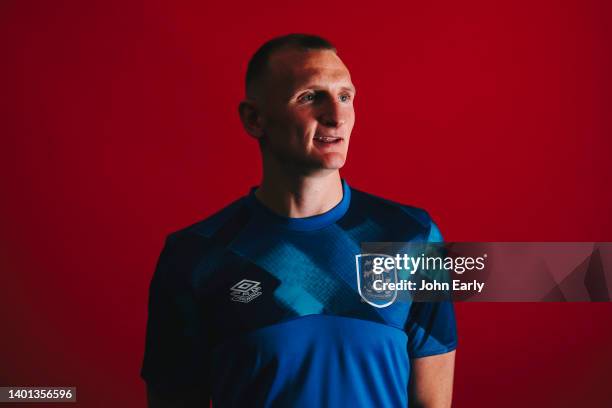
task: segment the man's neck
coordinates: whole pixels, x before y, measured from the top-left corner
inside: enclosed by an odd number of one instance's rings
[[[343,189],[339,172],[335,170],[325,174],[319,174],[315,176],[293,175],[285,173],[275,172],[273,176],[265,173],[260,187],[255,191],[255,195],[260,202],[277,214],[292,218],[302,218],[322,214],[336,206],[343,199]]]

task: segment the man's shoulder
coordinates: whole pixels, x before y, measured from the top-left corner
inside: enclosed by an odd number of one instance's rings
[[[356,189],[352,187],[352,201],[351,205],[353,213],[356,217],[369,219],[376,224],[387,229],[405,231],[410,230],[424,235],[428,241],[441,241],[442,237],[436,224],[427,210],[415,206],[398,202]]]
[[[169,291],[176,291],[187,290],[193,283],[197,272],[197,278],[202,281],[217,269],[218,264],[225,261],[228,253],[225,249],[226,240],[239,228],[249,220],[244,217],[246,206],[244,197],[236,200],[220,210],[205,218],[188,226],[175,231],[167,235],[164,246],[160,255],[153,281],[158,282],[156,286],[167,286]],[[207,262],[202,264],[203,257],[207,257]]]
[[[169,234],[167,239],[171,242],[196,237],[210,238],[216,235],[229,224],[235,223],[245,219],[248,215],[245,196],[232,202],[214,213],[192,224],[174,231]]]
[[[390,216],[407,217],[411,218],[418,222],[425,227],[429,226],[432,220],[428,212],[421,208],[406,204],[401,203],[369,193],[353,188],[352,189],[352,193],[359,209],[375,213],[385,214]]]

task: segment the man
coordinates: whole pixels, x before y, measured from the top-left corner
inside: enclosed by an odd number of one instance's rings
[[[440,233],[425,211],[384,200],[350,188],[338,171],[344,165],[355,117],[354,107],[355,89],[348,70],[330,43],[320,37],[295,34],[277,38],[263,45],[250,60],[246,78],[246,99],[239,104],[240,117],[247,133],[259,142],[263,164],[263,178],[260,186],[214,215],[168,237],[151,284],[146,349],[142,375],[148,384],[150,406],[207,406],[210,398],[216,407],[354,407],[450,406],[456,341],[455,321],[451,303],[394,304],[386,308],[376,308],[361,300],[356,284],[355,261],[361,242],[400,241],[440,241]]]

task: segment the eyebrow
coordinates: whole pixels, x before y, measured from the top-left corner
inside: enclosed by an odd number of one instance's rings
[[[307,85],[298,87],[295,92],[296,93],[306,89],[326,89],[326,87],[320,87],[315,84],[310,84],[312,85]],[[347,86],[345,85],[340,87],[341,92],[342,91],[346,91],[351,92],[355,94],[356,90],[354,86]]]

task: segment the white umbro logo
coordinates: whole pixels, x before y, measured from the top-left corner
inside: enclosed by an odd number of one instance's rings
[[[261,283],[256,281],[251,280],[243,279],[230,288],[230,292],[231,300],[244,303],[248,303],[254,299],[262,294]]]

